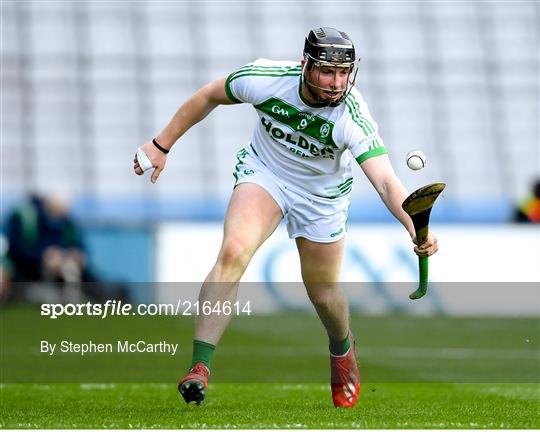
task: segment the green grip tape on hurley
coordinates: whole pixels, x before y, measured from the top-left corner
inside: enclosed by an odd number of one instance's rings
[[[428,258],[427,256],[420,256],[419,259],[419,285],[418,289],[414,292],[410,294],[409,299],[418,299],[422,297],[426,294],[428,286],[428,275],[429,271]]]

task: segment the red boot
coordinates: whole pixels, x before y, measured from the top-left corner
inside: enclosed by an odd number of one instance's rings
[[[189,371],[187,375],[178,383],[178,389],[186,403],[195,402],[198,406],[203,402],[208,386],[208,379],[210,372],[208,368],[202,363],[196,363]]]

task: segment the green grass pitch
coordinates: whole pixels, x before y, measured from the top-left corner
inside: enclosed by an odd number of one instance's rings
[[[102,320],[59,320],[50,324],[37,317],[36,311],[26,308],[2,310],[1,403],[0,428],[240,428],[244,429],[299,428],[339,429],[344,428],[437,428],[487,428],[491,429],[540,428],[540,363],[539,318],[473,318],[386,316],[374,317],[352,316],[352,325],[358,344],[358,359],[363,380],[359,402],[354,409],[336,409],[332,406],[328,380],[329,373],[326,340],[321,324],[310,313],[234,318],[213,358],[213,374],[207,398],[202,406],[186,405],[176,390],[175,382],[184,371],[190,357],[193,320],[154,318],[150,321],[126,320],[113,323]],[[56,335],[76,339],[80,331],[92,335],[109,333],[112,339],[130,330],[136,338],[150,340],[178,340],[181,354],[173,357],[164,355],[117,356],[95,355],[82,358],[73,357],[44,359],[30,349],[24,338],[35,336],[51,339]],[[16,318],[17,331],[10,331],[9,317]],[[71,382],[61,382],[66,373],[72,377]]]
[[[3,428],[181,428],[200,429],[240,428],[244,429],[301,428],[339,429],[344,428],[451,428],[484,429],[538,428],[540,424],[538,419],[539,397],[537,384],[473,384],[393,383],[363,384],[361,398],[355,409],[336,409],[331,406],[328,384],[273,384],[223,383],[211,385],[207,401],[201,406],[187,405],[181,400],[173,384],[66,384],[42,385],[26,384],[6,385],[2,387]]]

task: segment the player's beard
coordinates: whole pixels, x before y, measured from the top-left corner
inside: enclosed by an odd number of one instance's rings
[[[329,106],[334,107],[340,104],[342,101],[345,90],[335,91],[328,89],[324,89],[315,85],[311,84],[308,80],[304,79],[303,83],[311,99],[315,101],[316,105],[325,106]],[[341,96],[337,98],[330,98],[325,99],[320,96],[319,92],[324,93],[338,94]]]
[[[320,77],[315,84],[309,81],[304,73],[303,75],[302,84],[306,87],[307,91],[311,98],[319,106],[328,106],[333,107],[337,106],[342,102],[347,89],[334,90],[329,88],[322,87],[320,84]],[[321,97],[320,93],[335,94],[340,96],[338,97],[329,97],[325,99]],[[349,82],[349,76],[346,81]]]

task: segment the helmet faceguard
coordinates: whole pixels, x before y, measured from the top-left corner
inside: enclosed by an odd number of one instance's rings
[[[305,61],[302,74],[302,82],[306,87],[313,99],[323,106],[337,106],[342,102],[351,90],[356,79],[358,59],[355,58],[355,49],[351,39],[347,34],[338,30],[327,27],[322,27],[310,31],[305,41],[303,56]],[[320,67],[343,68],[348,68],[347,87],[343,89],[337,89],[327,88],[320,85]],[[337,99],[326,100],[322,99],[314,89],[318,89],[331,94],[337,94],[342,93],[342,96]],[[312,71],[314,67],[319,67],[319,75],[315,81],[307,79],[307,72]],[[335,69],[335,73],[339,72]]]

